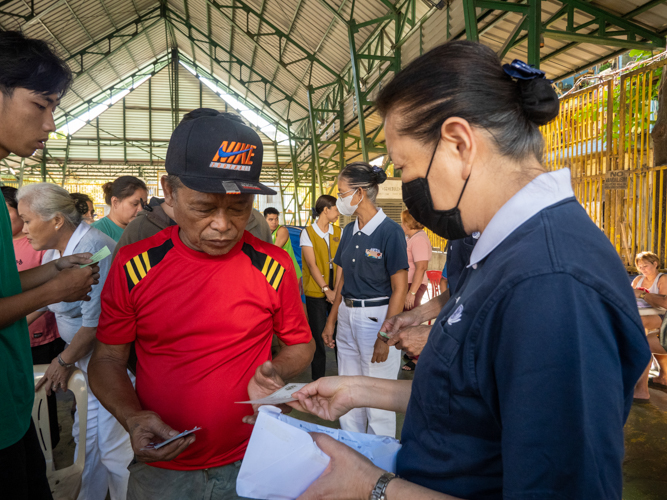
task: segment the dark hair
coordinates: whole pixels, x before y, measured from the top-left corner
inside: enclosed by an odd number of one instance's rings
[[[17,205],[16,194],[18,190],[16,188],[8,186],[2,186],[0,188],[7,204],[12,208],[17,209]]]
[[[121,176],[114,181],[105,183],[102,187],[105,198],[105,202],[107,205],[111,205],[111,198],[116,197],[121,200],[133,195],[137,189],[142,189],[147,191],[147,187],[143,181],[133,176]]]
[[[330,195],[321,195],[317,200],[314,208],[313,209],[313,215],[315,218],[320,216],[325,208],[330,208],[336,205],[336,198]]]
[[[466,41],[452,41],[439,46],[414,60],[396,75],[392,81],[382,89],[376,101],[377,108],[382,116],[399,107],[401,116],[399,133],[413,136],[425,144],[437,142],[442,124],[450,117],[459,117],[468,121],[472,126],[484,128],[492,135],[501,154],[518,160],[532,154],[541,162],[543,147],[543,137],[537,126],[550,122],[558,113],[558,98],[549,81],[541,78],[516,82],[505,72],[497,55],[488,47],[478,43]]]
[[[279,215],[280,213],[276,208],[272,207],[269,207],[265,209],[263,213],[264,217],[265,217],[268,215]]]
[[[373,166],[365,162],[354,162],[347,165],[340,173],[338,177],[345,179],[351,188],[362,188],[366,190],[368,198],[375,203],[378,191],[378,185],[384,182],[387,178],[386,172],[381,168],[377,166]]]
[[[88,195],[81,193],[70,193],[70,197],[75,201],[75,205],[78,211],[84,216],[89,210],[87,203],[90,202],[94,206],[92,199]]]
[[[221,112],[211,108],[199,108],[185,114],[182,119],[180,123],[182,123],[202,117],[208,116],[209,117],[222,116],[228,119],[245,125],[243,118],[239,115],[235,113],[225,112]]]
[[[15,88],[24,88],[44,95],[57,94],[62,97],[72,83],[72,73],[67,64],[57,56],[53,49],[43,40],[28,38],[18,31],[0,31],[0,91],[6,95],[11,96]]]

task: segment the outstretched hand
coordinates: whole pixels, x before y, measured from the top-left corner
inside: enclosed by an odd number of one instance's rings
[[[299,400],[287,404],[300,411],[310,413],[326,420],[334,421],[354,408],[353,395],[353,385],[354,377],[336,376],[338,377],[323,377],[307,385],[293,395]]]

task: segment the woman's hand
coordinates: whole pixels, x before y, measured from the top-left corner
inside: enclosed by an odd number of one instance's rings
[[[57,357],[52,360],[52,361],[41,380],[36,384],[35,389],[36,393],[41,387],[46,385],[46,394],[50,396],[53,390],[54,394],[59,388],[66,392],[67,388],[67,385],[73,369],[71,368],[66,368],[60,365]]]
[[[324,329],[322,333],[322,337],[325,345],[331,348],[335,348],[335,342],[333,338],[334,332],[334,326],[327,322]]]
[[[411,291],[408,291],[405,301],[405,307],[408,311],[409,310],[413,309],[415,303],[416,297],[416,295],[413,295]]]
[[[371,361],[371,363],[380,363],[386,361],[388,357],[389,350],[389,346],[382,340],[378,338],[375,342],[374,349]]]
[[[346,445],[338,442],[326,434],[318,433],[311,433],[311,436],[318,447],[332,459],[322,475],[296,500],[327,500],[352,499],[365,500],[369,498],[378,480],[385,471],[375,466],[370,460]]]
[[[324,292],[326,297],[326,299],[328,302],[333,304],[335,297],[335,291],[334,291],[330,289]]]
[[[642,294],[647,294],[651,292],[647,289],[642,287],[637,287],[639,288],[634,289],[635,296],[638,298],[640,298]]]
[[[355,408],[354,397],[356,377],[333,376],[335,377],[323,377],[307,385],[293,395],[299,401],[288,403],[288,405],[300,411],[310,413],[323,419],[333,421]]]

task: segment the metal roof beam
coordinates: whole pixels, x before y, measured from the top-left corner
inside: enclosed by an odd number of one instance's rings
[[[251,67],[224,47],[212,39],[211,39],[195,25],[190,24],[190,27],[198,33],[214,47],[221,50],[227,54],[232,62],[242,67],[246,67],[254,72]],[[307,108],[297,101],[279,87],[265,79],[267,84],[270,85],[283,95],[288,101],[293,102],[307,112]],[[180,23],[187,27],[189,23],[176,12],[172,10],[169,10],[169,14],[177,18]],[[224,69],[221,61],[214,57],[215,60],[223,71],[228,71],[229,75],[232,75],[232,72]],[[172,22],[171,24],[180,32],[187,36],[181,29]],[[265,99],[253,93],[254,96],[262,103]],[[239,81],[242,86],[243,82]]]
[[[273,24],[260,13],[256,11],[250,6],[241,0],[236,0],[235,3],[239,5],[241,9],[250,14],[252,14],[259,19],[264,19],[265,24],[274,31],[275,36],[283,38],[286,40],[308,57],[308,59],[315,63],[333,75],[336,79],[340,79],[339,73],[331,68],[317,57],[302,46],[292,37]],[[206,0],[218,9],[227,19],[232,20],[221,10],[227,7],[220,4],[215,0]],[[254,43],[258,43],[247,32],[237,25],[237,28],[252,39]],[[285,64],[280,61],[275,61],[279,64]],[[269,54],[274,60],[276,59]]]
[[[129,37],[133,39],[137,37],[141,32],[138,27],[139,24],[152,19],[159,19],[159,7],[157,7],[144,14],[126,23],[117,29],[68,56],[65,60],[68,63],[74,59],[80,58],[81,71],[84,71],[82,60],[83,56],[89,53],[98,55],[101,53],[92,51],[92,50],[106,40],[111,46],[111,41],[115,38],[124,38]],[[135,34],[119,34],[134,24],[135,27]],[[104,55],[108,55],[112,52],[108,50]],[[144,26],[143,31],[147,30]],[[157,12],[158,16],[154,16]]]

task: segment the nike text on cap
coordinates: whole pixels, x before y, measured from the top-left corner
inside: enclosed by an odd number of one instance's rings
[[[169,143],[165,166],[168,173],[179,177],[184,185],[196,191],[210,193],[237,194],[259,194],[276,195],[275,191],[259,182],[261,172],[263,153],[263,146],[259,136],[254,130],[236,119],[231,119],[223,114],[214,115],[210,113],[182,121],[173,132]],[[197,110],[188,114],[196,115]]]

